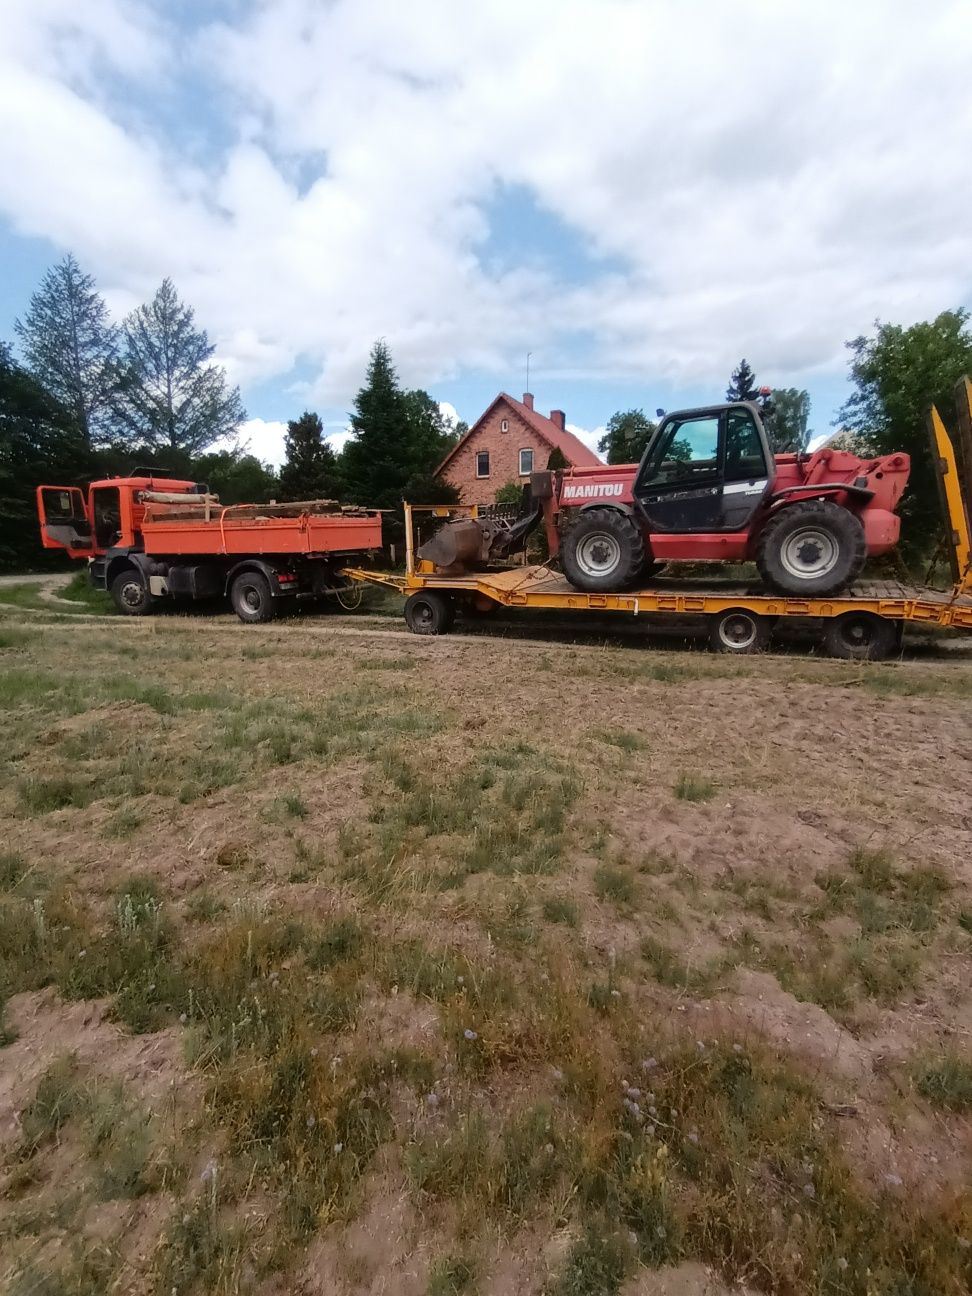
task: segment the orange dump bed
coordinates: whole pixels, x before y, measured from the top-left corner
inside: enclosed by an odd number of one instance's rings
[[[279,506],[216,506],[207,518],[200,509],[200,517],[173,516],[162,509],[147,507],[141,525],[145,552],[156,556],[199,555],[213,556],[255,554],[320,554],[358,551],[382,548],[381,515],[378,511],[339,509],[325,512],[281,510]]]

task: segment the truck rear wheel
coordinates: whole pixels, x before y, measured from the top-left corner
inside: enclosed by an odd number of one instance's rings
[[[250,624],[258,624],[271,621],[276,614],[276,608],[268,580],[260,571],[247,571],[235,576],[230,591],[230,599],[233,610],[242,622]]]
[[[629,515],[611,508],[595,508],[584,511],[570,525],[565,536],[562,552],[563,568],[569,582],[578,589],[589,592],[610,592],[623,590],[633,584],[642,572],[646,559],[643,537],[636,523]]]
[[[901,643],[902,623],[890,620],[873,613],[851,611],[832,619],[828,622],[824,637],[824,646],[827,653],[833,657],[857,660],[882,660],[898,652]]]
[[[447,633],[452,627],[455,617],[455,610],[451,599],[435,591],[420,591],[411,595],[406,602],[404,610],[405,619],[409,630],[420,635],[434,635]]]
[[[778,592],[810,597],[831,595],[845,588],[861,573],[866,557],[864,526],[855,514],[829,500],[811,500],[784,506],[767,524],[758,541],[756,561],[762,580],[767,587]]]
[[[153,599],[141,573],[136,568],[128,568],[120,573],[112,580],[110,592],[118,611],[124,615],[133,616],[147,615],[152,609]]]

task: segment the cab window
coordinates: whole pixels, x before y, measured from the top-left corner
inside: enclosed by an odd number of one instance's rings
[[[666,428],[652,459],[643,487],[650,489],[677,485],[686,487],[718,477],[719,415],[709,415],[675,420]]]
[[[45,522],[49,524],[70,524],[78,520],[86,521],[81,494],[75,490],[45,489],[42,495]]]
[[[726,482],[753,481],[767,478],[767,467],[763,448],[755,422],[749,410],[742,408],[728,411],[727,416],[725,478]]]
[[[120,537],[121,520],[120,515],[120,493],[118,487],[101,487],[93,491],[93,501],[94,525],[96,543],[99,548],[107,548],[116,543]]]

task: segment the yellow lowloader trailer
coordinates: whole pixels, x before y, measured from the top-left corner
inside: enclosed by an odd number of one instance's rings
[[[898,652],[905,624],[972,630],[972,554],[968,500],[972,497],[972,387],[968,378],[961,381],[957,395],[962,471],[958,467],[955,450],[936,408],[928,410],[928,428],[940,484],[952,579],[951,589],[938,590],[885,580],[859,583],[837,596],[815,599],[772,594],[752,584],[716,579],[691,582],[657,578],[641,589],[601,594],[584,593],[572,587],[561,574],[543,566],[505,566],[453,576],[437,574],[432,564],[416,558],[416,523],[422,517],[441,519],[479,516],[477,506],[405,505],[406,563],[404,574],[349,568],[345,573],[356,580],[390,587],[403,594],[405,621],[412,632],[429,636],[450,631],[458,610],[483,614],[500,607],[565,612],[623,613],[633,616],[705,618],[711,647],[718,652],[744,654],[764,650],[778,621],[814,618],[822,623],[825,650],[834,657],[878,660]]]

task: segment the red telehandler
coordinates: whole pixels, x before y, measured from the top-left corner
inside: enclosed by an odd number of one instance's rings
[[[87,560],[92,586],[109,591],[120,613],[144,616],[161,600],[209,600],[227,596],[242,622],[266,622],[301,599],[320,599],[341,594],[349,584],[339,573],[351,556],[382,548],[381,513],[377,510],[343,507],[333,501],[222,506],[206,485],[137,471],[133,476],[92,482],[85,495],[78,487],[39,486],[36,495],[43,547],[66,550],[71,557]]]
[[[907,483],[911,460],[903,453],[865,458],[826,445],[811,453],[774,455],[756,403],[736,402],[667,414],[653,435],[640,463],[536,473],[531,478],[529,507],[515,523],[468,519],[448,524],[417,552],[444,571],[504,556],[521,548],[529,531],[543,521],[552,558],[559,555],[565,576],[576,589],[593,593],[623,592],[651,578],[668,562],[754,561],[767,590],[819,598],[848,588],[860,574],[867,557],[886,553],[898,542],[900,522],[895,510]]]

